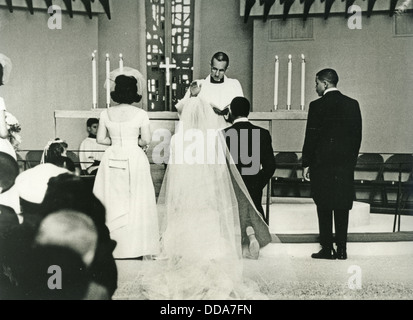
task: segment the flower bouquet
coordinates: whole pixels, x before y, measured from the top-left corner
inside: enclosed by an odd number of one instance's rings
[[[21,130],[21,126],[19,122],[15,116],[10,113],[6,111],[5,114],[5,118],[7,127],[9,134],[9,140],[10,142],[13,146],[15,150],[17,150],[22,141],[20,134],[19,134]]]

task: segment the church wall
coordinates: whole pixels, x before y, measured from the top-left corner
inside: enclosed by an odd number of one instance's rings
[[[201,3],[199,27],[200,29],[200,34],[198,46],[200,67],[200,73],[193,75],[198,78],[205,78],[210,72],[210,61],[213,54],[218,51],[224,51],[229,55],[230,61],[230,67],[226,75],[231,78],[237,78],[243,87],[244,95],[252,102],[252,70],[253,28],[253,24],[251,20],[245,24],[240,14],[240,1],[236,0],[202,0]]]
[[[138,69],[142,74],[146,75],[146,32],[145,5],[144,1],[128,0],[121,1],[112,1],[112,19],[108,20],[106,15],[99,15],[99,28],[98,39],[101,63],[102,67],[99,73],[99,83],[103,85],[106,75],[104,64],[105,54],[110,53],[112,70],[118,68],[119,54],[122,53],[124,60],[124,66]],[[99,103],[102,108],[105,104],[105,99],[104,88],[100,98]],[[142,99],[142,107],[147,111],[147,101],[146,96]]]
[[[97,49],[98,89],[98,98],[99,108],[105,108],[105,90],[103,86],[105,78],[105,55],[109,52],[111,59],[111,69],[118,68],[120,52],[124,57],[124,65],[139,69],[145,74],[144,50],[145,32],[144,2],[132,0],[112,1],[110,21],[105,14],[94,14],[92,20],[84,13],[75,12],[72,18],[63,10],[61,30],[50,30],[47,23],[50,17],[46,12],[36,11],[33,16],[25,9],[15,8],[12,14],[5,8],[0,8],[0,51],[10,57],[14,63],[10,85],[0,87],[0,95],[5,99],[8,109],[21,121],[23,142],[20,149],[42,149],[55,135],[54,110],[90,110],[92,106],[92,84],[91,53]],[[81,141],[87,134],[85,126],[86,119],[57,119],[57,136],[68,141],[70,149],[77,149]]]
[[[287,55],[293,54],[293,80],[292,109],[298,109],[300,100],[300,56],[303,52],[306,57],[306,109],[310,101],[317,98],[314,88],[314,74],[323,67],[336,68],[340,77],[339,90],[359,100],[362,110],[364,130],[362,152],[413,152],[411,141],[413,135],[412,116],[412,60],[406,58],[413,48],[413,37],[394,37],[393,32],[393,19],[386,14],[375,14],[370,18],[363,16],[362,30],[351,30],[347,28],[347,21],[341,16],[331,16],[326,20],[314,17],[314,39],[310,41],[268,41],[270,19],[265,23],[259,18],[252,18],[245,24],[240,14],[240,1],[199,0],[198,20],[199,32],[195,60],[201,63],[195,67],[194,77],[204,77],[209,74],[209,62],[213,53],[220,50],[227,52],[232,60],[227,76],[239,79],[243,87],[245,96],[252,101],[254,111],[270,111],[273,107],[274,59],[276,53],[280,58],[280,108],[285,108]],[[46,142],[54,137],[54,110],[89,110],[91,106],[91,52],[98,49],[99,65],[99,105],[104,108],[104,96],[102,85],[104,78],[104,54],[109,52],[116,66],[118,53],[124,53],[125,64],[139,69],[145,74],[143,49],[145,45],[144,19],[142,15],[143,1],[123,0],[121,5],[115,0],[112,7],[112,20],[108,20],[104,13],[89,19],[86,14],[75,13],[73,20],[64,12],[61,30],[50,30],[47,26],[49,14],[37,11],[31,16],[27,9],[15,9],[13,13],[4,8],[0,8],[0,51],[11,57],[14,63],[11,81],[7,86],[0,87],[0,95],[5,98],[8,109],[17,116],[23,127],[23,138],[22,149],[42,149]],[[274,150],[301,151],[306,121],[278,121],[273,130]],[[76,148],[85,135],[84,120],[59,120],[58,135],[68,140],[70,148]]]
[[[394,37],[394,19],[386,14],[375,14],[369,18],[362,16],[362,30],[352,30],[347,27],[347,20],[340,16],[331,16],[326,20],[319,18],[313,18],[314,37],[310,41],[269,41],[270,20],[265,24],[260,20],[254,21],[253,96],[253,103],[256,111],[270,111],[274,104],[274,60],[276,55],[280,57],[279,109],[286,109],[287,85],[287,56],[293,54],[292,109],[300,109],[300,91],[301,53],[306,56],[306,110],[310,101],[318,98],[315,89],[315,73],[326,67],[335,68],[340,78],[338,88],[345,94],[357,99],[360,103],[363,120],[363,138],[361,152],[404,153],[413,153],[412,137],[413,133],[412,119],[413,83],[412,71],[413,67],[413,60],[408,58],[413,49],[413,37]],[[300,151],[302,147],[306,121],[281,121],[273,129],[274,149],[284,151]]]
[[[90,108],[92,103],[91,90],[92,77],[91,68],[91,52],[97,48],[97,18],[90,20],[86,14],[75,14],[72,20],[67,13],[63,12],[62,19],[62,28],[52,30],[48,28],[48,21],[50,17],[46,11],[36,11],[32,16],[27,9],[19,9],[15,8],[13,14],[4,8],[0,8],[0,51],[10,57],[13,63],[13,67],[10,82],[5,86],[0,87],[0,94],[5,100],[7,109],[19,119],[22,127],[21,135],[23,140],[20,149],[43,149],[49,140],[54,139],[54,111],[59,109],[70,110],[84,110]],[[77,149],[72,136],[86,136],[84,121],[78,121],[61,131],[60,138],[68,140],[70,148]]]

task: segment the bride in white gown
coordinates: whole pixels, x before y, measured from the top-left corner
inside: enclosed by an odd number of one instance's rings
[[[235,165],[229,165],[226,156],[226,143],[218,136],[219,118],[213,111],[209,104],[198,97],[193,97],[185,104],[177,129],[171,140],[170,149],[170,157],[158,201],[158,209],[161,238],[161,253],[156,261],[143,262],[140,271],[140,276],[123,288],[118,289],[118,298],[132,298],[156,300],[223,300],[266,299],[265,295],[259,292],[257,284],[243,278],[243,269],[238,201],[232,180],[236,182],[248,200],[248,204],[244,201],[242,206],[251,206],[255,209]],[[138,296],[131,297],[131,291]]]

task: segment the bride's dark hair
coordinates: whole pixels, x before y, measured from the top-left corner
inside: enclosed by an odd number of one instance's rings
[[[142,96],[137,93],[138,89],[137,88],[137,79],[131,76],[119,75],[115,80],[115,91],[111,92],[111,98],[116,102],[121,104],[123,103],[127,104],[131,104],[135,102],[141,102]]]
[[[3,67],[1,63],[0,66],[0,86],[3,85]]]

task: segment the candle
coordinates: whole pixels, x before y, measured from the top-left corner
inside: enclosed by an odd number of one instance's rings
[[[278,106],[278,91],[279,73],[279,60],[277,54],[275,57],[275,75],[274,92],[274,109],[277,110]]]
[[[305,66],[306,68],[305,57],[303,53],[302,55],[302,60],[301,77],[301,110],[304,110],[305,102]]]
[[[95,52],[93,52],[92,55],[92,93],[92,105],[93,109],[96,109],[97,107],[97,74],[96,61]]]
[[[110,107],[110,101],[111,103],[110,94],[110,61],[109,54],[106,54],[106,103],[107,107]]]
[[[119,61],[119,66],[120,72],[123,72],[124,63],[123,59],[123,55],[121,53],[119,56],[120,60]]]
[[[291,108],[291,90],[292,72],[292,57],[290,54],[288,57],[288,77],[287,94],[287,109],[290,110]]]

